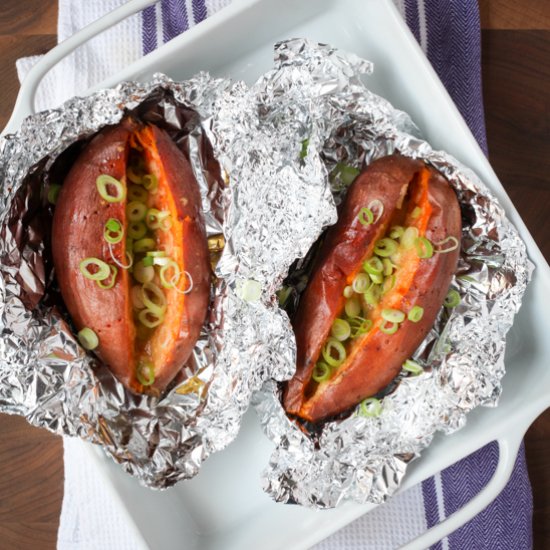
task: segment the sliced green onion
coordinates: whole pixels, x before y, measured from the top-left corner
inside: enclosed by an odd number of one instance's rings
[[[165,230],[169,229],[171,227],[172,221],[171,223],[170,213],[166,211],[160,211],[155,208],[150,208],[147,212],[145,220],[148,227],[152,230],[160,229]]]
[[[50,184],[48,189],[47,198],[48,202],[54,205],[56,204],[61,188],[62,187],[58,184]]]
[[[144,203],[148,200],[148,194],[146,190],[141,187],[137,185],[130,185],[128,191],[128,197],[130,201],[135,202],[133,201]]]
[[[406,249],[413,248],[415,241],[418,236],[418,229],[415,227],[407,227],[404,232],[400,240],[401,245]]]
[[[151,238],[141,238],[143,239],[136,240],[133,244],[133,252],[140,253],[150,251],[154,249],[156,245],[155,240]]]
[[[351,338],[355,339],[360,336],[367,333],[372,327],[373,323],[370,319],[365,319],[361,317],[355,317],[348,320],[351,328]]]
[[[156,194],[158,187],[158,182],[157,177],[153,174],[147,174],[149,175],[144,175],[142,179],[142,184],[144,188],[152,194]]]
[[[121,223],[118,219],[110,218],[106,223],[104,227],[104,238],[108,243],[112,244],[116,244],[122,241],[124,235],[124,231]]]
[[[142,183],[143,173],[141,172],[136,171],[136,169],[132,166],[128,166],[126,174],[128,179],[133,183],[137,184],[141,184]]]
[[[363,207],[359,212],[358,216],[357,216],[360,223],[365,226],[372,224],[374,220],[374,214],[369,208]]]
[[[141,221],[145,218],[147,211],[147,206],[142,202],[136,201],[132,201],[127,204],[126,209],[128,219],[132,222],[137,222]]]
[[[327,364],[323,362],[319,362],[314,366],[312,377],[314,381],[319,383],[328,380],[331,376],[332,372],[330,368]]]
[[[343,342],[349,338],[351,333],[351,329],[349,323],[345,320],[337,318],[334,321],[331,328],[331,332],[332,336],[338,340]]]
[[[382,404],[380,400],[374,397],[370,397],[361,401],[360,406],[359,415],[367,417],[377,417],[381,415],[382,409]]]
[[[401,226],[393,226],[390,231],[389,236],[391,238],[396,240],[401,238],[405,231],[405,229]]]
[[[395,252],[396,252],[398,247],[398,243],[394,240],[389,238],[384,238],[379,240],[375,244],[374,249],[374,253],[381,257],[387,257],[391,256]]]
[[[149,282],[142,285],[141,292],[142,300],[146,308],[159,315],[163,315],[167,308],[166,299],[163,292],[156,284]]]
[[[167,264],[162,266],[159,271],[159,275],[161,283],[164,288],[171,288],[175,287],[178,283],[181,276],[181,272],[178,264],[173,260],[167,258],[168,262]],[[171,278],[167,278],[167,274],[170,269],[174,270]]]
[[[121,202],[125,200],[126,196],[126,189],[122,183],[110,175],[102,174],[96,180],[96,186],[101,197],[108,202],[111,203]],[[109,188],[114,188],[115,192],[114,194],[109,193]]]
[[[382,318],[387,321],[394,323],[402,323],[405,319],[405,315],[402,311],[395,309],[388,308],[386,309],[382,309],[381,314]]]
[[[353,296],[354,292],[352,286],[347,286],[344,288],[343,295],[346,298],[350,298]]]
[[[420,216],[421,212],[421,208],[417,206],[417,207],[414,208],[411,214],[411,218],[413,219],[417,219]]]
[[[364,295],[364,298],[368,305],[375,306],[379,302],[382,292],[381,286],[377,284],[373,284],[367,291]]]
[[[147,283],[153,280],[155,275],[155,271],[153,266],[145,266],[143,260],[137,262],[134,268],[133,275],[136,280],[141,283]]]
[[[455,250],[459,247],[459,243],[458,239],[453,236],[450,236],[442,241],[434,244],[437,248],[435,251],[437,253],[447,253],[451,252]],[[438,248],[445,245],[448,243],[453,243],[446,248]]]
[[[77,333],[78,340],[84,349],[88,350],[92,350],[96,348],[99,344],[99,340],[97,335],[91,328],[85,327]]]
[[[448,293],[444,300],[443,305],[448,308],[453,308],[459,305],[461,300],[460,295],[456,290],[452,289],[448,291]]]
[[[433,255],[433,246],[431,242],[425,237],[416,237],[414,244],[419,258],[424,259],[431,258]]]
[[[373,283],[378,284],[382,284],[384,279],[382,273],[379,273],[375,274],[369,274],[369,276]]]
[[[392,262],[389,258],[384,258],[382,262],[383,266],[383,275],[386,277],[390,276],[393,272],[394,266]]]
[[[138,240],[143,238],[147,232],[147,228],[143,222],[133,222],[128,225],[128,236],[133,239]]]
[[[344,308],[345,312],[348,317],[355,317],[359,315],[361,311],[361,307],[358,298],[353,297],[346,300]]]
[[[136,377],[140,383],[144,386],[149,386],[153,384],[155,379],[154,366],[152,362],[147,360],[140,360],[137,367],[136,372]]]
[[[396,283],[396,275],[394,274],[385,279],[383,285],[383,293],[387,293],[393,289]]]
[[[393,334],[397,331],[399,327],[399,323],[395,322],[392,322],[386,321],[380,325],[380,330],[384,333],[389,335]]]
[[[108,290],[114,287],[114,286],[116,282],[116,278],[118,271],[118,270],[115,266],[109,265],[109,266],[111,273],[111,277],[108,283],[106,284],[102,281],[98,280],[96,282],[100,288]]]
[[[153,328],[161,324],[164,318],[164,313],[158,313],[146,308],[140,311],[138,315],[138,318],[141,323],[148,328]]]
[[[424,309],[422,307],[418,306],[413,306],[409,312],[408,313],[408,320],[415,323],[419,322],[422,318],[424,313]]]
[[[403,367],[404,370],[414,375],[418,375],[422,373],[423,369],[416,361],[409,359],[404,362]]]
[[[154,259],[153,257],[145,256],[142,260],[143,265],[146,267],[150,267],[154,265]]]
[[[161,257],[166,257],[167,254],[166,251],[162,250],[155,250],[151,251],[148,251],[146,255],[150,257],[156,258]]]
[[[336,168],[334,172],[335,175],[339,175],[341,181],[343,185],[348,186],[352,183],[360,172],[360,170],[352,166],[342,163],[337,163]]]
[[[365,273],[358,273],[355,278],[353,282],[352,287],[355,292],[359,294],[363,294],[369,287],[371,283],[369,276]]]
[[[79,267],[82,274],[88,279],[96,281],[101,281],[106,279],[111,273],[109,265],[103,261],[99,259],[94,257],[90,257],[85,259],[80,262]],[[92,273],[89,269],[90,266],[94,266],[96,269],[96,271]]]
[[[323,357],[328,365],[332,367],[337,367],[341,365],[344,361],[346,357],[346,352],[344,347],[342,343],[333,337],[329,337],[327,341],[322,349],[322,353]]]
[[[383,263],[381,259],[375,256],[374,256],[363,263],[363,269],[369,274],[377,275],[382,273],[384,268]]]
[[[124,264],[117,259],[114,254],[111,243],[108,243],[108,246],[111,258],[116,265],[123,269],[129,269],[132,267],[133,263],[133,255],[130,251],[126,251],[126,257],[129,263],[125,264]]]
[[[301,146],[300,157],[302,159],[306,158],[308,153],[309,139],[308,137],[301,142]]]

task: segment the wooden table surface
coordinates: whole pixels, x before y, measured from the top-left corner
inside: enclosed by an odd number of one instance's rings
[[[484,99],[491,163],[546,258],[550,260],[550,217],[547,212],[550,201],[550,2],[546,0],[480,0],[482,23]],[[63,492],[63,464],[61,439],[29,425],[22,418],[0,415],[0,512],[0,549],[54,549]],[[18,88],[14,61],[19,57],[44,53],[56,44],[57,0],[3,0],[0,10],[0,81],[3,85],[0,100],[0,128],[5,125],[12,110]],[[534,540],[536,549],[544,550],[550,547],[550,409],[539,417],[529,430],[525,439],[528,467],[534,495]]]

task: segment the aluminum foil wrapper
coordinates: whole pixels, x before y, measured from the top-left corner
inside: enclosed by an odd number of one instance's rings
[[[286,416],[281,404],[281,385],[271,380],[254,399],[264,430],[276,446],[262,479],[264,490],[276,501],[320,508],[334,507],[345,501],[381,503],[398,488],[409,463],[430,443],[436,431],[450,433],[465,425],[467,412],[479,405],[495,406],[498,400],[504,368],[505,336],[519,307],[532,270],[524,244],[495,197],[474,173],[445,152],[434,150],[419,137],[419,132],[406,114],[395,109],[384,99],[371,93],[361,81],[361,75],[372,68],[368,62],[328,46],[312,44],[303,40],[294,40],[276,45],[276,69],[265,77],[274,96],[308,94],[315,113],[310,150],[319,147],[326,167],[326,184],[331,186],[337,204],[345,193],[345,186],[338,176],[338,162],[360,168],[377,158],[395,152],[414,158],[423,159],[444,174],[456,191],[461,205],[463,225],[460,264],[451,285],[461,296],[460,305],[452,310],[442,309],[433,328],[413,357],[425,370],[416,377],[403,371],[383,396],[381,414],[377,417],[361,416],[359,406],[345,418],[321,424],[314,433],[306,434]],[[288,281],[294,293],[303,289],[308,267],[307,259],[293,267],[299,276],[290,275]],[[327,212],[333,209],[332,202],[326,201]]]
[[[0,411],[25,416],[32,424],[99,444],[125,470],[151,488],[164,488],[197,473],[202,462],[211,454],[224,448],[235,438],[252,393],[268,379],[284,380],[292,375],[295,349],[287,316],[277,308],[273,295],[294,258],[305,255],[322,225],[335,222],[333,209],[325,207],[333,200],[323,178],[324,167],[317,153],[302,159],[295,133],[298,126],[308,135],[313,124],[307,107],[296,108],[286,98],[268,97],[267,80],[250,90],[243,84],[200,74],[187,82],[175,83],[160,74],[146,84],[128,82],[83,98],[74,98],[59,108],[28,117],[18,132],[0,139]],[[57,287],[51,258],[50,237],[53,211],[46,198],[50,184],[60,182],[82,145],[102,127],[117,123],[129,113],[165,128],[188,156],[200,188],[209,244],[218,247],[215,274],[208,318],[193,354],[174,388],[160,398],[135,395],[127,391],[93,355],[84,352],[76,339]],[[261,121],[256,114],[258,105],[278,113],[277,121]]]

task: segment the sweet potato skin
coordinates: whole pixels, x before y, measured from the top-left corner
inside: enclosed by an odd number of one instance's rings
[[[147,127],[152,136],[151,148],[155,151],[145,153],[154,172],[163,178],[162,185],[166,192],[166,201],[174,205],[176,217],[173,224],[185,229],[177,234],[182,238],[176,245],[193,282],[193,289],[185,296],[172,290],[165,291],[171,318],[177,324],[158,334],[156,348],[151,350],[155,365],[155,380],[151,386],[143,387],[136,378],[136,363],[139,358],[134,345],[136,331],[133,319],[130,276],[126,270],[119,268],[115,285],[111,290],[100,289],[94,281],[86,279],[80,272],[79,265],[83,258],[96,257],[111,263],[109,247],[103,237],[104,226],[109,218],[117,218],[126,227],[125,203],[108,203],[99,196],[95,182],[99,175],[107,173],[125,184],[128,153],[132,136],[144,129],[140,124],[127,117],[120,125],[102,130],[86,147],[78,158],[64,181],[55,210],[52,234],[53,260],[63,300],[77,329],[89,327],[98,335],[100,344],[94,351],[124,385],[133,391],[160,394],[178,373],[189,357],[197,340],[208,310],[210,282],[210,269],[207,242],[198,187],[188,161],[166,133],[155,126]],[[118,261],[125,263],[125,239],[119,244],[113,246],[113,252]],[[171,238],[171,232],[167,232],[167,239]]]
[[[385,298],[388,307],[405,310],[419,303],[424,309],[423,319],[417,323],[405,320],[395,334],[388,335],[375,328],[357,342],[359,348],[345,365],[332,379],[321,385],[313,395],[306,397],[306,389],[309,383],[322,346],[329,334],[333,321],[343,307],[343,291],[348,282],[359,270],[364,257],[370,255],[377,239],[384,235],[394,213],[415,173],[426,168],[422,162],[395,155],[376,160],[353,183],[340,210],[339,221],[327,233],[309,283],[303,295],[293,323],[297,342],[297,369],[295,377],[285,386],[283,397],[285,410],[311,421],[317,421],[344,411],[363,399],[380,391],[400,372],[403,362],[410,357],[429,331],[446,294],[458,260],[459,250],[444,254],[437,254],[418,263],[410,286],[403,295]],[[460,240],[461,224],[460,209],[454,192],[443,177],[429,167],[428,199],[432,208],[425,235],[431,242],[438,242],[451,235]],[[365,228],[356,220],[360,209],[375,199],[381,200],[384,205],[384,213],[377,222]]]

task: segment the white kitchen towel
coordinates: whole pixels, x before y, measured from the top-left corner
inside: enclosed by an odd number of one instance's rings
[[[36,106],[38,110],[54,107],[114,74],[120,69],[226,6],[232,0],[164,0],[158,4],[130,18],[86,44],[56,66],[45,78],[38,91]],[[391,550],[412,539],[462,506],[490,479],[498,461],[497,445],[489,445],[457,464],[394,498],[317,545],[316,550]],[[397,6],[459,108],[481,146],[486,149],[480,75],[480,36],[477,0],[393,0]],[[58,550],[141,550],[140,542],[135,539],[117,502],[109,498],[107,490],[96,482],[100,478],[96,465],[88,460],[80,441],[64,438],[65,477],[64,494],[58,537]],[[436,549],[462,550],[466,548],[518,550],[532,547],[531,526],[532,501],[522,448],[511,481],[498,499],[485,511],[448,538],[435,545]],[[59,0],[58,40],[62,41],[87,24],[122,4],[126,0]],[[21,80],[39,57],[20,59],[16,65]]]

